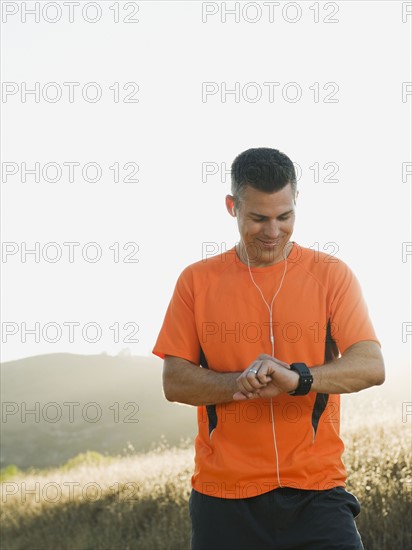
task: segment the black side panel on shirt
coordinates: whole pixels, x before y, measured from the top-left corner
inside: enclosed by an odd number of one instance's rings
[[[216,428],[218,419],[217,420],[216,405],[206,405],[207,415],[208,415],[209,429],[209,436],[211,435],[212,431]],[[208,364],[202,348],[200,348],[200,356],[199,363],[202,368],[209,369]]]
[[[327,405],[329,397],[329,395],[324,393],[317,393],[313,410],[312,415],[312,424],[315,436],[318,426],[319,420]],[[324,364],[331,361],[335,360],[339,356],[338,349],[336,343],[333,339],[331,333],[331,324],[329,319],[328,321],[325,342]]]

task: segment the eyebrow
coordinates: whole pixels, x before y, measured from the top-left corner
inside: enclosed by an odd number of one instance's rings
[[[253,216],[263,218],[267,218],[270,216],[268,216],[253,212],[251,212],[250,215]],[[288,211],[281,214],[277,216],[277,218],[285,216],[289,214],[293,213],[294,210],[292,209]]]

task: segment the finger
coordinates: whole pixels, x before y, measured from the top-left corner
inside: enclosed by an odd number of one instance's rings
[[[267,384],[262,384],[257,378],[255,373],[248,373],[246,376],[242,375],[238,380],[239,389],[243,392],[247,393],[248,392],[253,392],[258,389],[263,387]]]
[[[268,375],[263,372],[259,372],[257,376],[257,378],[259,381],[262,387],[266,386],[272,380],[271,376]]]
[[[242,390],[249,391],[253,391],[264,386],[267,382],[264,376],[259,377],[259,374],[262,363],[259,361],[254,361],[250,367],[242,373],[238,379],[238,382]]]
[[[233,395],[233,399],[236,401],[241,401],[253,399],[257,399],[261,397],[258,393],[247,392],[249,393],[245,394],[241,392],[237,392]]]
[[[270,371],[272,370],[272,367],[268,367],[267,363],[261,362],[258,370],[255,376],[256,380],[260,383],[261,386],[266,384],[271,381]]]
[[[272,379],[272,375],[274,370],[273,363],[270,363],[266,360],[261,363],[261,366],[258,371],[256,375],[256,380],[260,383],[260,387],[263,387],[267,385]],[[259,387],[255,385],[254,386],[256,390]]]
[[[246,392],[248,393],[244,394],[248,400],[252,399],[256,399],[260,397],[259,392],[259,390],[258,390],[251,392]]]
[[[266,375],[266,369],[260,369],[255,373],[253,370],[248,372],[246,376],[246,379],[251,387],[247,389],[250,391],[255,391],[261,388],[266,386],[268,382],[272,379]]]
[[[252,369],[247,372],[246,377],[246,378],[249,383],[254,389],[260,387],[262,384],[259,377],[260,376],[264,375],[264,371],[260,372],[260,368],[255,368],[257,369]]]
[[[279,389],[275,386],[272,385],[259,391],[259,397],[262,398],[269,398],[274,397],[283,393],[282,390]]]
[[[249,398],[241,392],[239,392],[241,391],[237,392],[233,395],[233,399],[236,401],[248,400],[247,399]]]

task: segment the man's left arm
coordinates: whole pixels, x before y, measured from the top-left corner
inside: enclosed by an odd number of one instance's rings
[[[385,378],[385,370],[383,357],[378,343],[371,340],[365,340],[354,344],[345,350],[341,357],[324,365],[311,367],[310,371],[313,377],[311,391],[329,394],[353,393],[384,382]],[[235,400],[266,398],[274,397],[280,394],[292,392],[297,388],[299,381],[299,375],[287,365],[273,357],[263,355],[258,357],[261,361],[256,373],[252,370],[246,369],[237,379],[238,391],[234,396]]]
[[[356,343],[349,347],[340,358],[321,366],[315,366],[310,369],[313,379],[311,391],[315,391],[320,393],[333,394],[353,393],[377,385],[381,385],[385,380],[385,371],[384,362],[379,343],[369,340]]]

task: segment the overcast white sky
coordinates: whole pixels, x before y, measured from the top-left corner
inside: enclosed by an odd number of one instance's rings
[[[236,223],[225,211],[224,198],[231,185],[226,172],[236,154],[249,147],[270,146],[285,152],[301,169],[299,201],[294,239],[302,246],[316,246],[345,260],[359,277],[387,361],[389,378],[407,373],[412,329],[408,280],[412,261],[410,242],[411,131],[410,118],[412,99],[410,47],[412,12],[410,1],[238,3],[230,2],[109,2],[38,2],[2,2],[2,277],[2,361],[51,352],[115,354],[127,347],[136,355],[150,354],[180,270],[202,257],[203,243],[216,243],[216,252],[233,246],[237,239]],[[89,322],[100,325],[101,337],[96,343],[87,342],[81,332]],[[24,322],[29,329],[40,323],[39,343],[32,334],[23,341]],[[32,249],[40,242],[39,262],[30,254],[22,262],[22,248]],[[84,260],[95,256],[96,247],[87,243],[98,243],[102,256],[97,263]],[[25,167],[32,169],[39,163],[39,182],[32,173],[22,177]],[[69,261],[69,242],[76,242],[73,262]],[[57,334],[53,326],[62,330],[59,342],[47,343]],[[78,323],[70,343],[68,323]],[[55,262],[44,260],[53,258],[60,247],[62,258]],[[96,333],[91,324],[86,337],[93,338]],[[73,163],[74,177],[70,182],[69,163]],[[44,338],[42,332],[47,323],[52,323]],[[37,87],[38,96],[26,92]],[[100,169],[100,181],[92,181]]]

